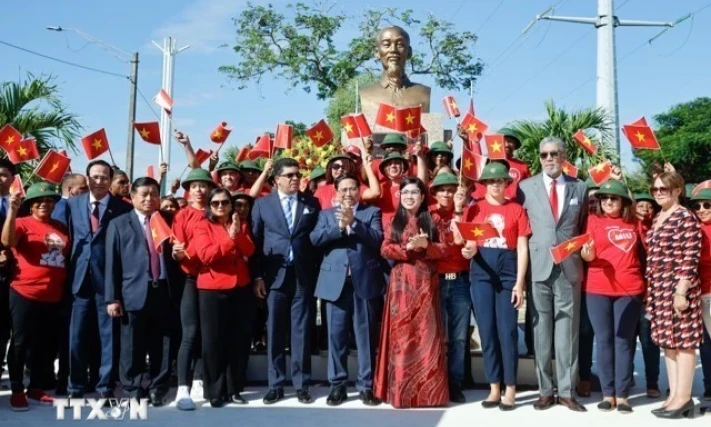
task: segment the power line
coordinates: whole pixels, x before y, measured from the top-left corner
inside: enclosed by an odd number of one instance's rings
[[[148,100],[145,96],[140,89],[141,88],[136,87],[137,91],[142,99],[157,118],[160,119],[160,115],[153,107],[153,106]]]
[[[476,34],[480,33],[481,31],[494,15],[501,7],[506,0],[501,0],[498,4],[492,11],[485,19],[483,23],[478,28],[475,33]]]
[[[0,44],[16,49],[23,51],[30,54],[61,63],[86,70],[95,72],[107,75],[128,79],[128,76],[112,72],[94,68],[71,62],[50,56],[22,47],[0,40]]]

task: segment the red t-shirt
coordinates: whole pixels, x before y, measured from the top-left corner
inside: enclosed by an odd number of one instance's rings
[[[463,218],[463,222],[474,223],[483,223],[488,222],[499,231],[499,237],[486,240],[483,244],[478,245],[482,247],[516,250],[518,238],[524,236],[530,236],[532,233],[529,220],[522,206],[517,202],[507,200],[503,205],[493,205],[485,199],[479,201],[465,211]]]
[[[66,276],[66,258],[70,250],[69,240],[67,228],[60,222],[53,220],[45,223],[32,216],[16,219],[16,244],[12,251],[17,262],[12,281],[10,286],[23,297],[33,300],[48,302],[59,302],[62,298]]]
[[[372,204],[381,209],[383,218],[383,224],[389,223],[396,212],[399,205],[400,193],[400,184],[394,184],[389,180],[381,184],[381,196],[377,199],[372,201]]]
[[[469,265],[470,261],[464,258],[461,253],[462,246],[459,246],[454,243],[454,238],[450,228],[451,221],[454,215],[454,210],[447,211],[435,209],[430,212],[435,223],[441,223],[441,228],[439,229],[440,237],[440,241],[448,244],[448,253],[447,258],[436,260],[437,270],[439,274],[452,273],[456,273],[469,270]]]
[[[702,291],[702,295],[711,293],[711,224],[702,224],[702,241],[701,254],[699,262],[699,271],[700,283]]]
[[[188,256],[181,261],[181,267],[184,272],[196,278],[201,265],[194,247],[191,243],[193,234],[199,222],[205,220],[204,215],[204,211],[189,206],[177,212],[173,220],[172,229],[175,239],[186,246],[185,251]]]
[[[314,193],[314,197],[318,199],[322,210],[328,209],[336,205],[337,201],[337,192],[333,184],[325,184],[325,185],[318,187]],[[362,193],[370,187],[360,184],[360,193],[362,198]]]
[[[645,285],[640,258],[639,245],[642,245],[637,223],[626,223],[621,218],[600,217],[596,215],[590,215],[587,220],[586,231],[594,241],[596,257],[588,266],[584,286],[584,291],[589,293],[610,296],[636,296],[645,292]]]

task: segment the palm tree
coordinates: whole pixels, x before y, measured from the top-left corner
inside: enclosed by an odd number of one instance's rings
[[[75,141],[78,137],[82,128],[76,115],[69,111],[61,98],[58,87],[52,76],[41,76],[37,78],[28,73],[27,78],[22,83],[6,81],[0,84],[0,127],[9,123],[25,136],[31,136],[36,139],[39,152],[42,157],[50,149],[67,149],[76,153]],[[26,163],[21,163],[19,169],[24,178],[28,178],[34,168]]]
[[[611,146],[613,136],[611,120],[603,110],[591,108],[570,112],[556,107],[553,101],[546,101],[545,106],[548,117],[542,121],[523,120],[514,122],[510,127],[520,138],[522,145],[517,152],[517,156],[526,162],[531,168],[531,172],[535,174],[539,172],[541,167],[538,158],[538,151],[541,140],[549,136],[555,136],[567,142],[568,161],[580,168],[581,177],[587,177],[587,170],[604,159],[617,160],[617,156]],[[599,147],[597,153],[593,157],[573,140],[573,135],[580,129],[584,129],[589,138]]]

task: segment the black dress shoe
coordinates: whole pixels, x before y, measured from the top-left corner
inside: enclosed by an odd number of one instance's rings
[[[225,399],[229,402],[237,404],[244,405],[248,404],[248,401],[241,396],[240,393],[235,393],[230,396],[229,395],[229,399]]]
[[[486,400],[481,402],[481,406],[486,409],[498,408],[501,402],[500,400],[494,401],[486,401]]]
[[[151,391],[149,395],[149,399],[151,404],[155,407],[159,407],[163,406],[167,403],[166,394],[162,392],[156,391]]]
[[[220,408],[224,406],[225,404],[224,400],[219,398],[214,398],[216,399],[210,399],[210,403],[211,407],[216,408]]]
[[[587,409],[582,405],[574,398],[568,398],[558,397],[558,403],[566,407],[572,411],[577,412],[587,412]]]
[[[672,419],[689,418],[691,419],[695,417],[695,405],[693,400],[689,400],[688,402],[681,407],[675,410],[666,410],[662,412],[653,414],[659,418]]]
[[[633,410],[631,406],[629,404],[625,403],[621,403],[617,405],[617,411],[624,414],[628,414],[633,412]]]
[[[597,408],[602,411],[607,412],[612,411],[615,407],[614,403],[610,401],[606,400],[604,400],[597,405]]]
[[[464,403],[466,402],[466,398],[460,389],[455,387],[453,387],[449,389],[449,400],[454,403]]]
[[[340,405],[347,400],[348,396],[344,387],[338,387],[331,390],[328,396],[326,401],[327,405],[332,406],[336,406]]]
[[[301,403],[305,404],[309,404],[313,402],[310,394],[308,390],[302,389],[296,391],[298,401]]]
[[[263,403],[266,404],[273,404],[277,402],[282,399],[283,399],[284,396],[283,389],[273,390],[275,389],[270,389],[267,393],[263,399]]]
[[[374,396],[372,390],[364,390],[359,393],[359,398],[363,403],[364,404],[368,406],[377,406],[381,404],[382,402]]]
[[[656,415],[658,413],[665,412],[666,410],[666,409],[663,405],[662,407],[655,409],[651,410],[651,413]]]
[[[515,409],[515,404],[507,404],[502,401],[498,406],[500,410],[505,412],[512,411]]]
[[[550,408],[554,405],[555,401],[555,400],[553,396],[542,396],[535,402],[534,402],[533,406],[535,410],[545,410]]]

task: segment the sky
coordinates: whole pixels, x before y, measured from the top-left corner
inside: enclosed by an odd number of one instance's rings
[[[175,37],[178,47],[191,46],[176,57],[174,84],[174,127],[190,134],[194,148],[214,149],[218,146],[207,139],[215,124],[226,120],[234,130],[227,144],[241,146],[287,119],[311,124],[324,117],[326,102],[271,76],[240,91],[219,72],[217,67],[236,63],[236,54],[228,47],[234,42],[237,29],[232,21],[248,4],[241,0],[126,0],[109,2],[90,0],[28,0],[5,3],[0,19],[0,41],[63,60],[127,76],[129,64],[71,32],[47,31],[46,26],[72,27],[128,52],[139,52],[138,88],[148,101],[138,98],[136,121],[155,121],[158,108],[151,100],[161,87],[162,54],[150,41],[161,43],[164,37]],[[480,39],[471,49],[484,64],[484,72],[475,85],[476,114],[495,129],[515,120],[545,118],[544,101],[552,99],[560,106],[574,110],[596,105],[596,36],[593,26],[544,21],[537,22],[523,37],[521,32],[537,14],[556,4],[555,15],[595,17],[596,0],[404,0],[357,1],[331,0],[326,3],[354,18],[345,21],[336,39],[344,43],[358,34],[357,18],[364,9],[385,7],[412,8],[420,18],[429,13],[454,23],[458,30],[474,31]],[[641,116],[652,117],[677,104],[708,95],[711,89],[711,58],[708,43],[711,38],[711,6],[650,44],[646,42],[662,30],[648,27],[618,27],[616,38],[620,123],[632,122]],[[19,81],[29,73],[54,75],[68,108],[78,116],[86,134],[105,127],[117,165],[125,166],[128,123],[129,85],[128,79],[73,67],[0,44],[0,81]],[[711,5],[711,0],[615,0],[616,14],[620,19],[671,21]],[[135,177],[143,174],[149,165],[158,165],[158,148],[144,142],[136,135]],[[466,105],[469,90],[448,91],[432,88],[432,111],[440,111],[443,96],[454,95],[461,105]],[[187,164],[181,148],[173,142],[169,178],[177,177]],[[623,165],[631,168],[633,157],[624,138],[621,142]],[[81,150],[73,155],[72,167],[79,171],[88,163]],[[273,6],[287,14],[286,1],[272,0]],[[433,86],[433,81],[417,77],[416,81]],[[449,119],[446,128],[454,128],[457,124]],[[413,36],[413,49],[418,49],[418,39]]]

